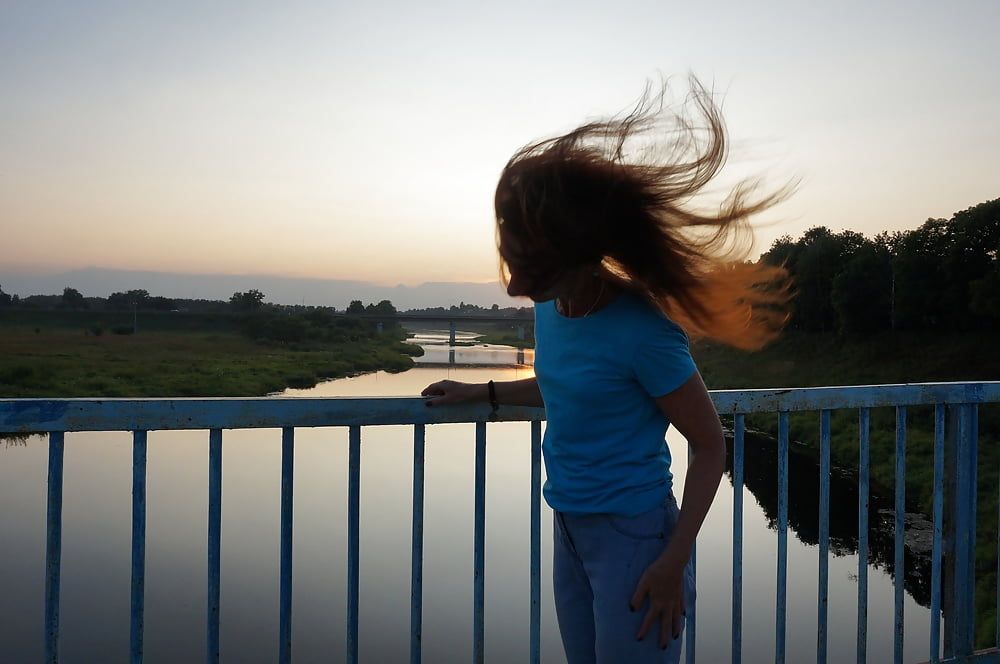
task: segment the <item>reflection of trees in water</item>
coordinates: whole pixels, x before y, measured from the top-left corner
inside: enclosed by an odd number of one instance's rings
[[[788,466],[788,524],[799,540],[808,545],[819,545],[819,462],[790,443]],[[747,432],[745,436],[744,484],[761,506],[771,529],[777,530],[778,488],[777,441],[768,437]],[[830,480],[829,540],[831,553],[838,555],[856,554],[858,550],[858,490],[856,471],[833,467]],[[930,606],[931,555],[929,538],[933,527],[921,515],[907,514],[904,565],[904,589],[922,606]],[[870,483],[869,498],[869,563],[892,576],[894,560],[894,496]],[[732,482],[732,437],[727,437],[727,471]]]

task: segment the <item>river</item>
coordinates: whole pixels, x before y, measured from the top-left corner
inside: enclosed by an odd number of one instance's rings
[[[124,662],[128,651],[130,567],[131,436],[118,432],[66,434],[62,556],[61,662]],[[149,433],[147,494],[146,663],[203,662],[205,630],[208,432],[173,431]],[[280,431],[244,430],[224,434],[222,549],[221,645],[223,662],[275,662],[278,638],[278,592]],[[293,658],[298,662],[343,661],[346,628],[346,580],[347,429],[297,429],[295,455]],[[362,432],[360,653],[363,662],[408,662],[412,427],[367,427]],[[423,650],[425,663],[468,661],[472,649],[474,424],[429,426],[426,437],[426,462]],[[485,640],[487,662],[524,662],[528,657],[529,425],[499,422],[488,427]],[[0,662],[42,662],[47,446],[38,436],[22,444],[0,444],[0,532],[4,533],[0,586]],[[772,500],[766,488],[766,446],[748,444],[747,486],[744,490],[743,662],[774,661],[776,541]],[[287,390],[289,396],[416,396],[425,385],[444,378],[466,381],[509,380],[532,376],[531,366],[513,366],[518,351],[505,347],[447,346],[447,333],[423,331],[416,338],[427,350],[419,366],[401,374],[374,373],[330,381],[307,390]],[[699,662],[729,662],[732,576],[732,484],[726,476],[698,540],[697,654]],[[816,481],[795,481],[810,465],[792,461],[788,555],[787,662],[815,662],[818,566],[814,516]],[[831,524],[829,662],[855,662],[857,557],[847,535],[838,538],[838,525],[856,514],[848,479],[833,480]],[[893,579],[878,563],[869,569],[869,662],[892,661]],[[543,505],[542,662],[564,663],[550,592],[551,514]],[[907,593],[905,606],[906,662],[926,659],[930,613]],[[678,495],[682,492],[686,458],[684,438],[669,430]],[[451,350],[459,365],[447,364]]]

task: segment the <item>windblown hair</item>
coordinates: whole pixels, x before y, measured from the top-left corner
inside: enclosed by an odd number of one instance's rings
[[[729,148],[722,114],[700,82],[692,76],[690,95],[681,112],[665,111],[666,84],[657,95],[651,95],[649,86],[634,109],[628,115],[587,123],[563,135],[533,143],[517,151],[502,170],[495,196],[499,250],[499,225],[519,239],[520,252],[503,247],[500,258],[501,280],[507,286],[510,269],[524,273],[539,289],[548,287],[569,271],[599,265],[604,278],[622,288],[638,292],[694,338],[707,338],[742,349],[758,349],[778,336],[787,319],[786,306],[790,296],[790,279],[783,268],[746,260],[753,246],[749,218],[786,198],[792,186],[758,196],[759,180],[745,180],[736,185],[714,211],[698,210],[692,201],[724,166]],[[686,111],[693,106],[703,122],[695,123]]]

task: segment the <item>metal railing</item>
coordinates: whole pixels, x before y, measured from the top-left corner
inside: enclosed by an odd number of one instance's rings
[[[485,488],[487,421],[531,422],[529,660],[540,662],[541,433],[543,409],[505,406],[494,416],[485,404],[428,409],[421,398],[375,398],[131,399],[0,399],[0,431],[49,435],[45,602],[45,662],[59,662],[59,609],[64,433],[74,431],[132,431],[133,437],[132,544],[130,662],[143,660],[147,431],[208,429],[209,468],[206,662],[218,663],[223,429],[278,428],[282,430],[279,623],[278,662],[291,662],[293,489],[295,429],[301,427],[349,427],[346,661],[358,662],[360,460],[363,426],[413,425],[413,449],[410,662],[421,661],[424,470],[425,431],[428,424],[467,423],[476,424],[473,572],[473,662],[484,661]],[[929,660],[934,663],[1000,662],[1000,649],[974,652],[978,405],[1000,402],[1000,382],[978,382],[807,388],[772,390],[728,390],[711,392],[719,414],[733,416],[733,531],[732,662],[742,662],[742,577],[745,414],[774,413],[778,414],[778,490],[775,661],[785,661],[787,576],[789,413],[796,411],[819,411],[820,450],[817,662],[827,662],[831,410],[857,409],[859,420],[859,521],[857,662],[867,662],[869,447],[871,408],[893,407],[896,411],[895,460],[894,663],[903,664],[904,535],[907,407],[934,406],[933,539]],[[695,662],[696,611],[687,614],[686,662]]]

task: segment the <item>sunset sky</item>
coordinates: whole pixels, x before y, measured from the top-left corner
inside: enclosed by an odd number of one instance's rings
[[[733,141],[730,178],[764,172],[774,184],[801,177],[797,196],[771,214],[757,235],[760,250],[781,234],[797,235],[815,224],[870,233],[911,227],[1000,195],[1000,3],[990,0],[883,2],[599,2],[523,2],[2,2],[0,13],[0,271],[56,271],[89,266],[180,272],[278,275],[413,284],[429,281],[486,281],[496,279],[491,192],[503,163],[519,145],[630,106],[648,81],[669,74],[682,94],[689,70],[718,92]]]

